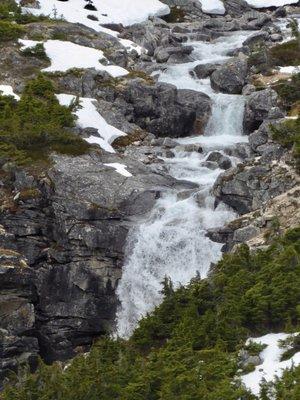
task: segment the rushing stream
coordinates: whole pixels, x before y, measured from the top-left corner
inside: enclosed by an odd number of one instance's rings
[[[121,281],[118,288],[118,294],[121,304],[117,317],[117,332],[120,337],[129,337],[142,316],[154,309],[162,300],[161,283],[167,275],[175,286],[187,283],[198,274],[205,277],[212,263],[217,262],[221,255],[221,245],[212,241],[206,237],[206,230],[224,225],[235,217],[234,213],[222,204],[214,209],[214,198],[210,195],[210,191],[218,175],[224,171],[220,169],[210,170],[203,165],[211,151],[216,150],[222,151],[236,143],[244,142],[248,139],[242,135],[242,125],[244,106],[244,100],[242,96],[215,93],[211,88],[209,79],[196,79],[189,73],[198,63],[223,62],[227,59],[226,53],[230,50],[240,47],[250,32],[235,32],[234,34],[218,39],[214,43],[198,42],[191,42],[194,48],[193,57],[195,61],[170,67],[167,71],[160,74],[159,80],[176,85],[179,89],[191,89],[207,93],[213,99],[213,111],[205,135],[178,139],[179,144],[199,143],[204,150],[202,154],[182,151],[176,153],[174,158],[164,160],[169,169],[169,173],[176,178],[193,182],[199,184],[199,189],[186,198],[180,193],[170,192],[158,201],[150,216],[129,235],[126,260]],[[237,158],[231,157],[233,165],[237,162]]]

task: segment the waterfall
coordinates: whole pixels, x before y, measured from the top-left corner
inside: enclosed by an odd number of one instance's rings
[[[150,216],[141,224],[130,232],[127,243],[125,263],[123,267],[123,273],[117,292],[121,305],[117,313],[117,334],[125,338],[130,336],[141,317],[152,311],[162,300],[162,282],[166,276],[171,279],[175,287],[186,284],[199,273],[201,277],[205,277],[212,263],[217,262],[221,256],[221,245],[212,241],[206,237],[206,230],[224,225],[235,217],[234,213],[221,203],[215,210],[213,198],[210,194],[210,190],[222,169],[210,170],[203,163],[212,150],[223,149],[235,143],[247,140],[242,135],[242,125],[244,101],[242,96],[219,94],[214,93],[210,86],[209,80],[198,80],[191,77],[190,70],[199,63],[222,61],[227,60],[226,51],[241,45],[247,35],[241,32],[210,44],[201,42],[193,43],[195,49],[193,55],[196,61],[171,67],[160,75],[160,81],[174,84],[179,88],[186,88],[204,92],[211,96],[213,103],[212,115],[207,127],[205,135],[201,136],[178,139],[178,143],[200,143],[204,150],[203,154],[189,153],[182,151],[176,153],[174,158],[164,160],[169,169],[169,173],[176,178],[190,181],[198,184],[200,188],[187,199],[181,199],[177,192],[171,191],[158,200]]]

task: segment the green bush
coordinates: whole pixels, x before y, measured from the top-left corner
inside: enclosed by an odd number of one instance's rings
[[[300,43],[298,39],[294,39],[284,43],[278,44],[270,48],[269,52],[273,66],[296,66],[300,65]]]
[[[0,20],[8,21],[12,22],[13,21],[19,24],[28,24],[28,23],[44,21],[49,20],[49,17],[41,15],[42,16],[36,16],[32,14],[28,13],[22,13],[21,7],[17,5],[15,1],[13,0],[1,0],[0,9]]]
[[[74,126],[74,118],[71,107],[61,106],[55,96],[53,84],[42,75],[41,75],[27,84],[19,102],[8,96],[0,96],[0,160],[4,161],[12,160],[19,164],[31,162],[34,160],[43,160],[47,158],[48,154],[52,151],[74,155],[78,155],[84,153],[89,147],[88,143],[70,132],[70,128]]]
[[[300,400],[300,366],[298,366],[285,371],[280,379],[277,378],[274,383],[271,383],[262,385],[262,393],[261,400]]]
[[[23,28],[19,25],[11,22],[5,21],[1,21],[0,19],[0,43],[12,40],[14,40],[20,37],[24,32]]]
[[[43,43],[39,43],[32,47],[27,47],[26,49],[22,50],[22,55],[26,57],[35,57],[41,59],[41,60],[50,61],[50,60],[46,53]]]

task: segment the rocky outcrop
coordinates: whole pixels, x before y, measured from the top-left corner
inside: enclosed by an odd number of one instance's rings
[[[283,161],[285,160],[260,163],[260,159],[255,160],[251,160],[243,164],[240,164],[235,168],[230,169],[219,176],[213,188],[213,193],[216,197],[217,201],[221,201],[230,206],[240,214],[244,214],[260,208],[267,201],[285,192],[295,186],[297,179],[296,172]]]
[[[37,293],[34,284],[34,272],[28,265],[25,259],[18,253],[9,249],[4,248],[0,248],[0,273],[1,277],[0,284],[0,388],[2,381],[13,371],[17,372],[18,367],[28,365],[33,369],[36,367],[37,363],[39,348],[37,338],[34,331],[36,321],[35,310],[35,305],[37,301]],[[9,243],[12,238],[0,225],[0,239]]]
[[[20,362],[29,360],[33,368],[38,353],[48,362],[67,359],[79,352],[87,350],[95,338],[112,330],[118,303],[115,293],[116,286],[120,276],[127,233],[135,218],[149,212],[161,192],[177,185],[181,188],[189,188],[193,185],[178,182],[169,176],[154,172],[133,158],[94,151],[90,154],[78,157],[54,156],[54,166],[48,171],[33,175],[23,170],[12,169],[3,181],[0,192],[2,208],[0,222],[3,226],[0,231],[0,335],[2,339],[0,350],[1,359],[0,377],[5,377],[7,369],[16,369]],[[117,162],[125,164],[132,176],[126,177],[117,172],[114,166],[104,165]]]
[[[259,127],[264,120],[270,119],[274,119],[283,117],[282,112],[279,107],[279,99],[277,94],[274,90],[270,89],[263,90],[252,93],[247,97],[246,101],[243,125],[245,133],[248,134],[259,128]]]
[[[248,71],[248,64],[246,58],[239,57],[234,59],[233,59],[228,62],[213,72],[210,78],[211,82],[212,88],[217,91],[230,94],[238,94],[242,93],[243,86],[246,84],[246,80]]]
[[[275,237],[290,229],[296,228],[299,224],[300,218],[300,200],[299,202],[300,187],[298,182],[295,187],[280,195],[269,200],[260,208],[252,212],[245,214],[239,218],[229,223],[226,227],[219,229],[214,229],[208,232],[208,236],[214,241],[224,243],[223,251],[234,251],[236,247],[243,243],[247,244],[252,249],[264,248]]]

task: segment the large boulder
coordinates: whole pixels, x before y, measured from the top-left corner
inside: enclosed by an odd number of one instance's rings
[[[196,77],[200,79],[204,79],[207,78],[215,71],[220,67],[220,64],[212,63],[208,63],[206,64],[198,64],[198,65],[194,67],[193,71]]]
[[[243,87],[246,83],[246,80],[248,72],[248,66],[247,59],[243,57],[239,57],[231,60],[213,72],[210,78],[212,87],[215,91],[231,94],[241,94]]]
[[[179,105],[183,108],[188,108],[192,109],[195,113],[196,117],[193,128],[190,134],[203,134],[212,112],[212,102],[209,96],[203,93],[192,90],[186,89],[179,89],[178,92],[178,101]]]
[[[138,80],[130,82],[124,92],[124,99],[129,106],[128,110],[131,114],[131,121],[146,130],[158,136],[180,137],[190,135],[196,132],[200,133],[204,130],[211,112],[211,100],[205,95],[196,91],[177,90],[175,86],[164,83],[158,83],[154,85],[147,85]]]
[[[226,11],[228,14],[233,16],[238,17],[242,16],[245,12],[251,11],[251,8],[245,0],[227,0],[224,3]]]
[[[187,57],[191,54],[193,50],[193,46],[178,46],[166,47],[160,46],[162,47],[157,47],[154,53],[154,57],[155,59],[158,63],[173,62],[179,62],[177,61],[183,62],[190,61]]]
[[[270,36],[268,32],[264,31],[259,31],[250,36],[243,42],[243,46],[248,46],[251,48],[252,48],[263,43],[264,43],[270,39]]]
[[[246,102],[243,122],[244,132],[248,134],[259,128],[260,124],[265,120],[271,117],[274,110],[278,108],[279,104],[279,99],[277,94],[274,90],[270,89],[267,89],[252,93],[247,97]]]

